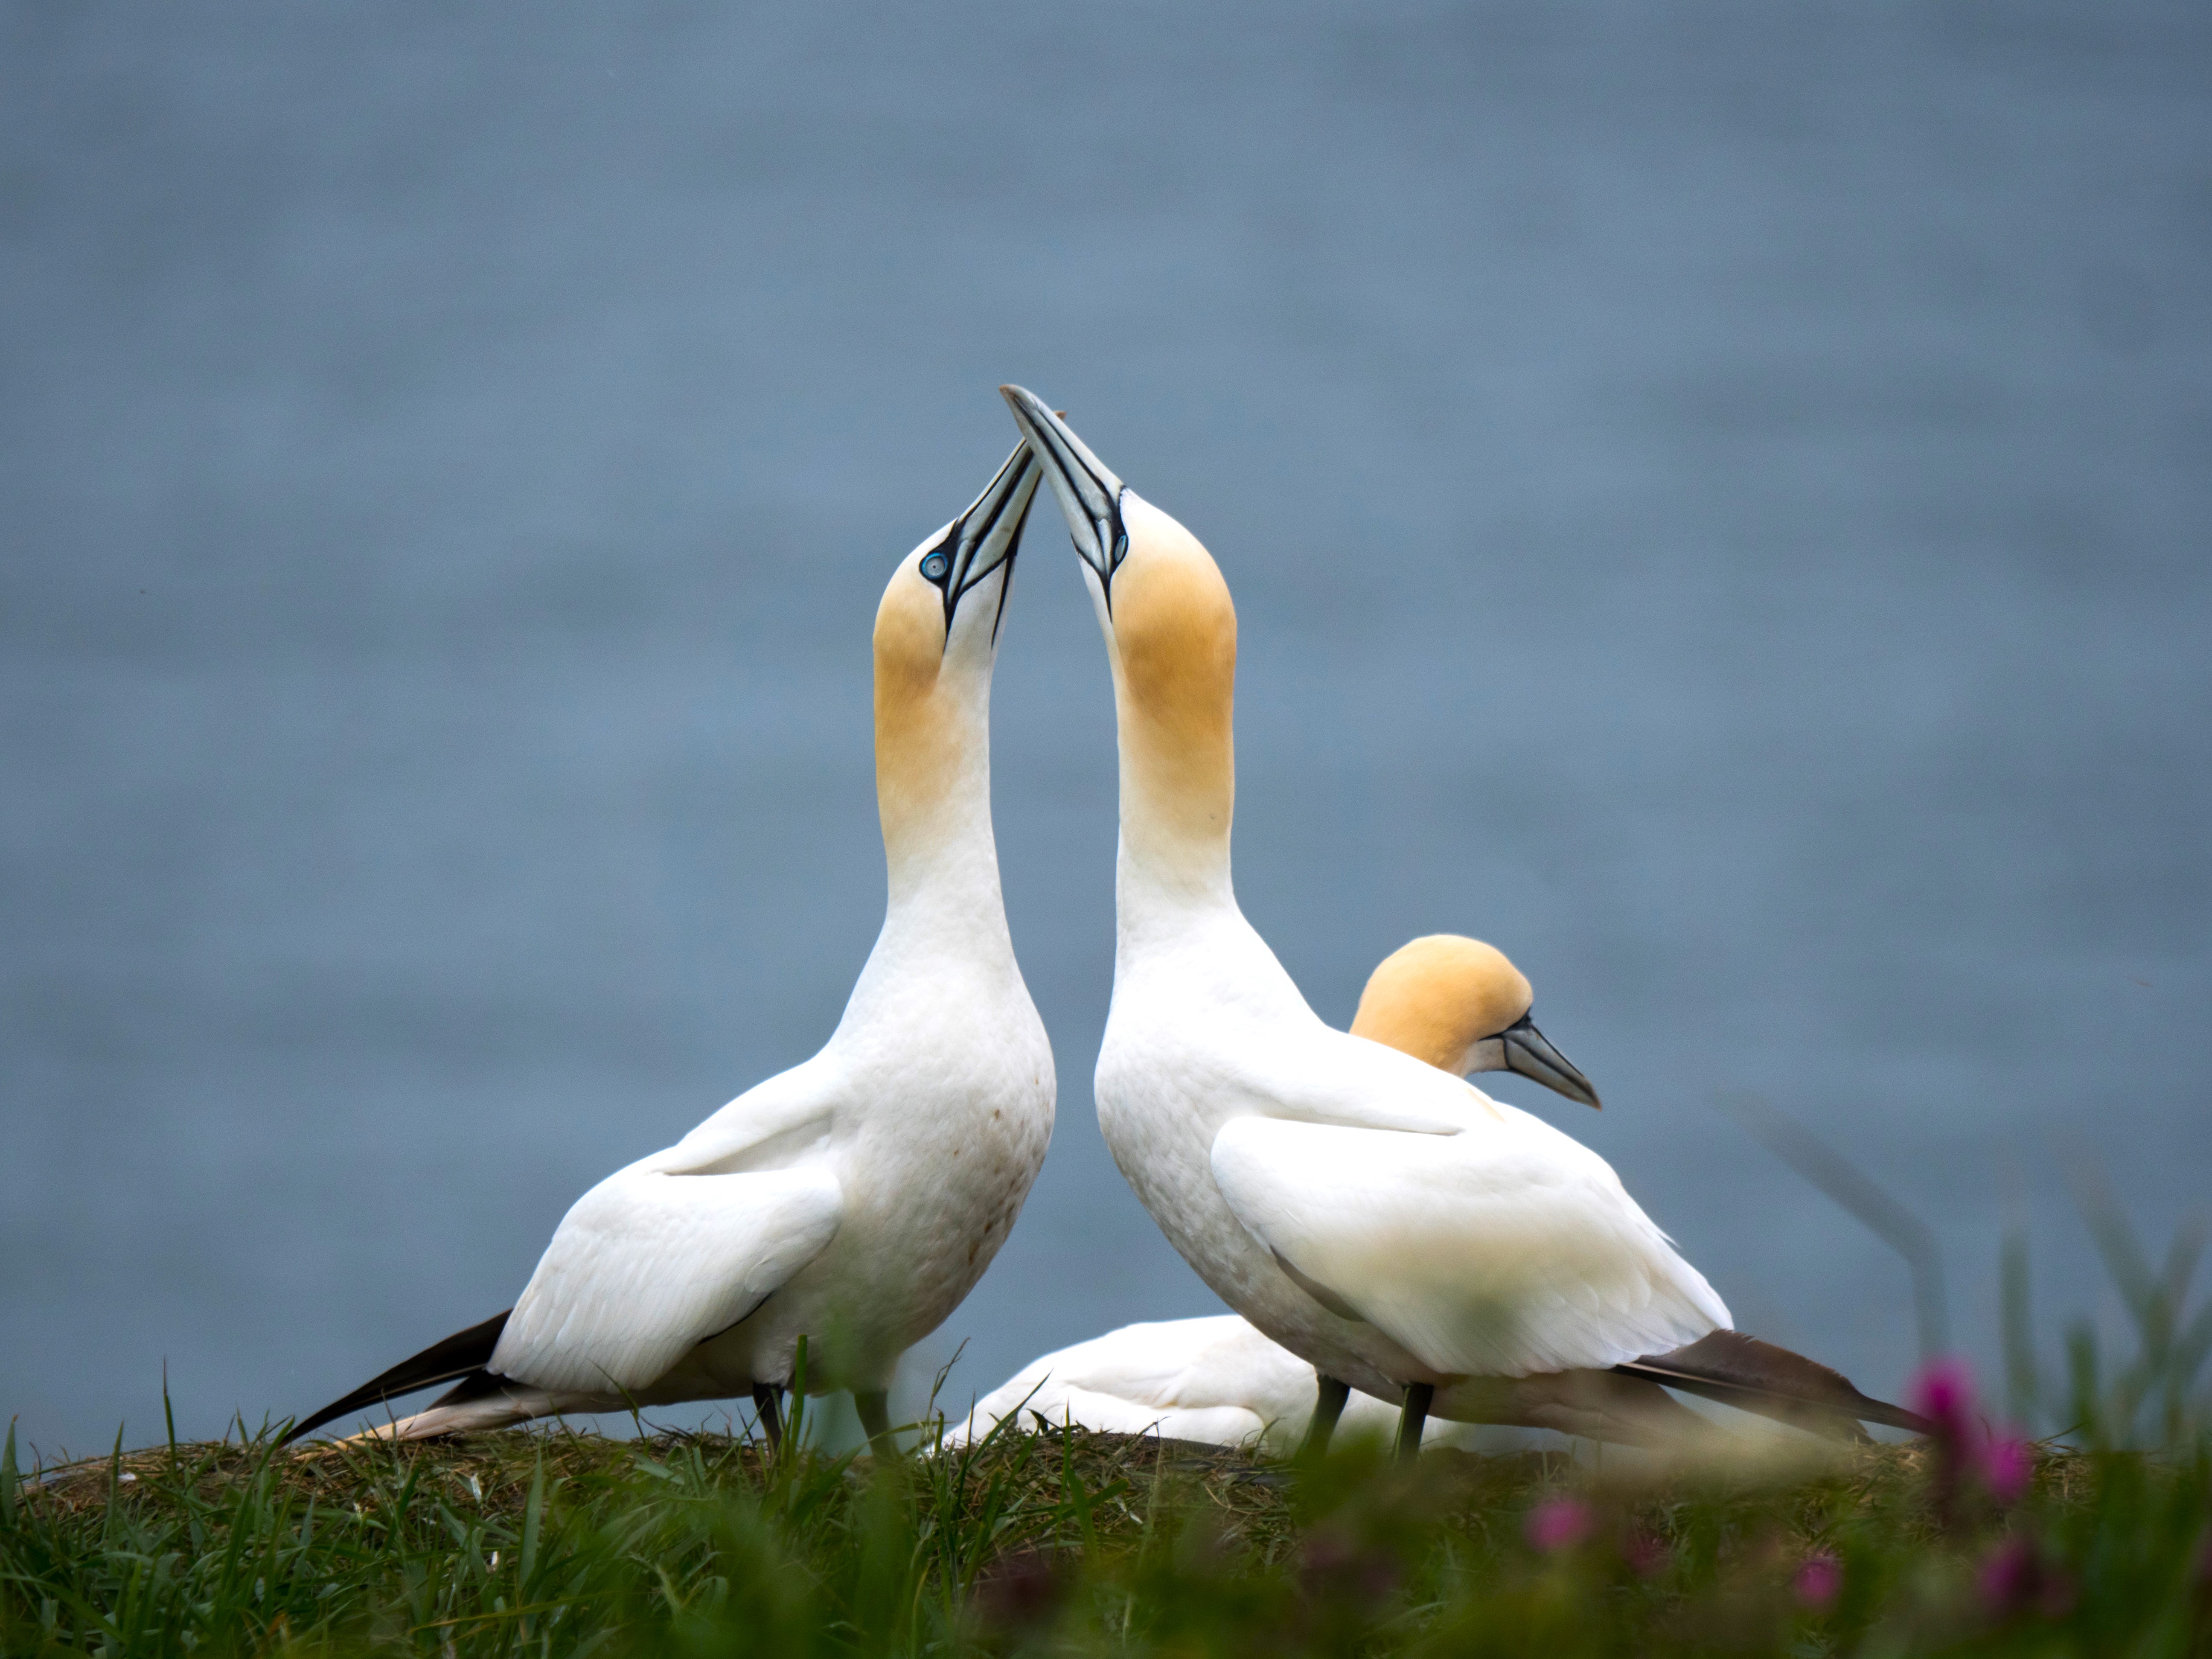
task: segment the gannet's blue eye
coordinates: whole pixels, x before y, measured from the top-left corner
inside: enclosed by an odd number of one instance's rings
[[[949,568],[949,559],[944,552],[932,552],[921,562],[920,571],[925,577],[933,581],[942,580]]]

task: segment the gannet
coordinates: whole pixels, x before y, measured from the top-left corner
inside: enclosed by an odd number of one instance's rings
[[[513,1309],[428,1348],[292,1427],[286,1440],[418,1389],[452,1382],[446,1395],[385,1431],[404,1440],[565,1413],[751,1395],[767,1432],[780,1438],[779,1401],[807,1338],[806,1392],[851,1389],[863,1425],[879,1452],[890,1443],[886,1394],[900,1353],[939,1325],[973,1287],[1006,1239],[1044,1158],[1054,1119],[1054,1074],[1048,1038],[1017,967],[1004,912],[989,806],[988,708],[998,633],[1039,467],[1021,447],[968,509],[904,557],[883,594],[873,630],[876,772],[889,889],[886,920],[834,1033],[815,1057],[744,1092],[672,1146],[616,1171],[568,1211]]]
[[[981,1438],[1008,1415],[1018,1414],[1017,1428],[1038,1417],[1054,1428],[1070,1424],[1097,1431],[1139,1434],[1280,1454],[1294,1447],[1306,1432],[1317,1401],[1315,1368],[1261,1334],[1237,1314],[1132,1324],[1040,1357],[981,1400],[944,1434],[943,1444],[954,1448]],[[1396,1427],[1398,1410],[1366,1395],[1355,1395],[1342,1413],[1341,1426],[1382,1437]],[[1473,1428],[1431,1419],[1423,1444],[1472,1447]]]
[[[1322,1382],[1313,1432],[1322,1442],[1348,1388],[1401,1402],[1399,1452],[1416,1452],[1425,1416],[1540,1426],[1616,1441],[1652,1438],[1651,1402],[1688,1414],[1654,1386],[1614,1371],[1729,1330],[1727,1306],[1629,1195],[1606,1161],[1565,1133],[1417,1057],[1322,1023],[1237,905],[1231,878],[1236,617],[1228,587],[1212,556],[1182,525],[1129,489],[1045,404],[1018,386],[1001,388],[1066,517],[1107,646],[1117,714],[1121,789],[1115,981],[1094,1083],[1100,1127],[1120,1170],[1170,1241],[1210,1287],[1261,1333],[1314,1365]],[[1501,1063],[1540,1062],[1540,1080],[1594,1105],[1587,1084],[1539,1038],[1508,1040],[1527,1015],[1526,981],[1492,987],[1484,1043]]]
[[[1330,1400],[1313,1366],[1263,1335],[1240,1316],[1231,1314],[1131,1325],[1038,1358],[982,1399],[945,1437],[949,1446],[978,1437],[1010,1413],[1102,1430],[1284,1451],[1304,1436],[1308,1451],[1325,1446],[1339,1411],[1341,1425],[1379,1434],[1398,1413],[1364,1393]],[[1510,1068],[1543,1080],[1570,1097],[1598,1104],[1586,1079],[1540,1036],[1525,1012],[1532,1000],[1524,979],[1495,946],[1462,936],[1443,933],[1416,939],[1385,957],[1365,984],[1351,1030],[1456,1075]],[[1917,1427],[1911,1414],[1863,1395],[1836,1371],[1735,1332],[1716,1332],[1680,1353],[1648,1357],[1620,1373],[1577,1378],[1578,1395],[1643,1441],[1702,1432],[1658,1388],[1662,1382],[1815,1431],[1850,1435],[1860,1419]],[[1421,1444],[1473,1448],[1474,1430],[1431,1418]],[[1543,1403],[1506,1400],[1515,1422],[1542,1411]]]
[[[1369,976],[1351,1025],[1351,1033],[1398,1049],[1455,1076],[1510,1069],[1595,1109],[1601,1103],[1586,1078],[1545,1041],[1528,1017],[1534,994],[1524,976],[1495,945],[1454,933],[1417,937],[1387,957]],[[1634,1427],[1656,1437],[1692,1427],[1659,1389],[1662,1384],[1835,1437],[1862,1438],[1861,1421],[1926,1432],[1929,1424],[1916,1413],[1864,1395],[1841,1373],[1792,1351],[1735,1330],[1723,1328],[1671,1352],[1646,1355],[1601,1376],[1571,1374],[1568,1380],[1583,1404],[1601,1396],[1607,1416],[1632,1419]],[[1507,1405],[1516,1412],[1543,1409],[1541,1399],[1515,1397]],[[1516,1393],[1542,1384],[1528,1378]]]

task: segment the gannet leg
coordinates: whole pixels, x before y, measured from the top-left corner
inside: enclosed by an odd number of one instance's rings
[[[863,1391],[855,1390],[853,1395],[856,1410],[874,1455],[879,1459],[887,1459],[896,1455],[897,1447],[891,1435],[886,1392],[882,1390]]]
[[[1328,1376],[1317,1374],[1317,1398],[1308,1431],[1296,1455],[1298,1462],[1317,1461],[1325,1454],[1335,1427],[1349,1400],[1350,1385]]]
[[[782,1444],[783,1431],[780,1408],[781,1389],[772,1385],[756,1382],[752,1388],[752,1397],[757,1416],[772,1450],[780,1451]]]
[[[1399,1461],[1411,1461],[1419,1455],[1425,1422],[1435,1391],[1433,1385],[1419,1382],[1407,1384],[1395,1455]]]

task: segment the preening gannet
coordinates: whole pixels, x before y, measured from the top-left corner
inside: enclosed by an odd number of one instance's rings
[[[1263,1334],[1313,1364],[1322,1380],[1314,1431],[1322,1439],[1346,1387],[1402,1402],[1400,1451],[1417,1450],[1425,1416],[1525,1425],[1625,1442],[1652,1439],[1654,1402],[1684,1413],[1654,1385],[1613,1371],[1727,1331],[1727,1307],[1628,1194],[1605,1161],[1571,1138],[1422,1060],[1321,1022],[1237,905],[1231,880],[1236,616],[1226,583],[1209,554],[1183,526],[1127,489],[1043,403],[1019,387],[1001,388],[1066,518],[1105,637],[1117,708],[1121,799],[1115,989],[1094,1083],[1101,1128],[1119,1167],[1158,1224],[1211,1288]],[[1527,987],[1516,974],[1480,1040],[1512,1064]],[[1586,1084],[1544,1043],[1549,1085],[1595,1104]]]
[[[399,1439],[492,1427],[557,1413],[603,1411],[750,1394],[772,1437],[801,1338],[807,1338],[807,1392],[848,1389],[878,1449],[888,1444],[887,1389],[900,1353],[938,1326],[970,1291],[1005,1240],[1044,1158],[1054,1119],[1054,1078],[1049,1045],[1016,963],[1005,916],[989,809],[988,707],[999,627],[1039,468],[1018,448],[972,506],[903,558],[881,599],[873,634],[876,776],[890,890],[885,922],[836,1030],[817,1055],[742,1094],[672,1146],[617,1171],[581,1197],[564,1218],[514,1308],[418,1354],[293,1427],[286,1439],[436,1382],[455,1385],[431,1406],[388,1429]]]

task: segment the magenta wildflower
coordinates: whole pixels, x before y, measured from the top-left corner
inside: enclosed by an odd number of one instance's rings
[[[2033,1538],[2014,1535],[2001,1543],[1984,1562],[1977,1576],[1977,1589],[1985,1610],[1994,1617],[2002,1620],[2031,1611],[2050,1619],[2063,1616],[2075,1604],[2075,1587],[2069,1576],[2046,1559]]]
[[[1549,1554],[1572,1549],[1588,1539],[1595,1528],[1597,1517],[1589,1506],[1571,1498],[1553,1498],[1541,1503],[1528,1515],[1526,1528],[1528,1543],[1540,1553]]]
[[[1792,1592],[1802,1605],[1820,1612],[1832,1606],[1841,1592],[1844,1570],[1836,1555],[1823,1551],[1806,1558],[1792,1580]]]
[[[1946,1357],[1929,1363],[1915,1380],[1910,1391],[1914,1409],[1931,1421],[1935,1485],[1938,1511],[1948,1523],[1958,1518],[1957,1505],[1963,1486],[1977,1484],[1998,1506],[2010,1505],[2026,1492],[2033,1472],[2033,1449],[2026,1441],[2010,1435],[1995,1435],[1979,1413],[1971,1372],[1963,1360]]]
[[[2031,1449],[2024,1440],[2010,1437],[1996,1437],[1990,1439],[1981,1449],[1979,1461],[1982,1480],[1992,1498],[2002,1506],[2013,1504],[2025,1493],[2032,1478],[2034,1464]]]
[[[1630,1534],[1622,1542],[1621,1552],[1624,1562],[1638,1577],[1653,1578],[1664,1574],[1672,1564],[1672,1551],[1664,1541],[1645,1532],[1637,1531]]]
[[[1913,1409],[1929,1421],[1932,1451],[1931,1484],[1937,1516],[1946,1528],[1957,1522],[1962,1477],[1967,1473],[1982,1431],[1975,1412],[1975,1395],[1971,1372],[1963,1359],[1942,1356],[1929,1362],[1913,1381],[1909,1396]]]
[[[1963,1359],[1941,1356],[1927,1364],[1912,1382],[1910,1395],[1912,1409],[1934,1423],[1938,1441],[1958,1443],[1965,1440],[1977,1425],[1976,1394],[1970,1368]]]
[[[1302,1552],[1301,1564],[1309,1589],[1339,1595],[1347,1592],[1364,1600],[1378,1599],[1395,1587],[1401,1575],[1398,1562],[1389,1552],[1371,1545],[1363,1545],[1336,1528],[1325,1528],[1308,1539]]]
[[[2038,1560],[2033,1543],[2026,1538],[2014,1537],[2002,1543],[1984,1561],[1977,1575],[1977,1589],[1985,1609],[2002,1617],[2023,1606],[2037,1577]]]

